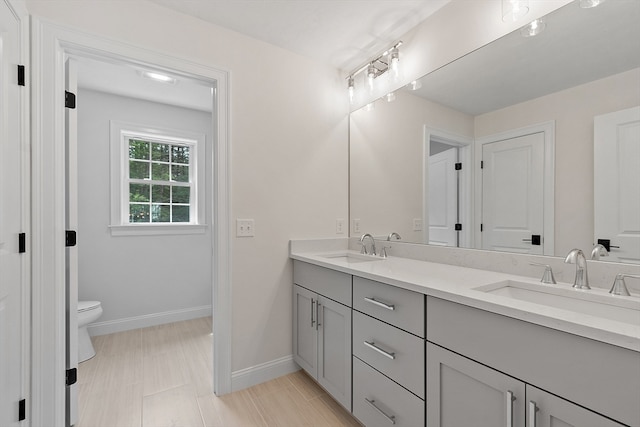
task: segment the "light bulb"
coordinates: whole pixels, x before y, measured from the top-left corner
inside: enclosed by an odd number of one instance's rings
[[[354,80],[352,76],[349,76],[348,81],[348,91],[349,99],[350,103],[353,103],[354,99],[355,91],[355,87]]]
[[[592,8],[597,6],[604,2],[606,0],[580,0],[580,2],[579,3],[581,8]]]
[[[376,69],[372,62],[368,67],[367,70],[367,83],[369,90],[369,91],[373,91],[374,85],[374,80],[376,76]]]
[[[395,93],[393,92],[389,92],[385,97],[385,98],[387,102],[391,102],[395,101],[396,97]]]
[[[366,111],[371,111],[375,109],[375,105],[374,102],[372,102],[368,104],[364,107],[365,112]]]
[[[422,85],[421,81],[417,80],[414,80],[408,85],[410,90],[414,91],[419,89],[423,86]]]
[[[390,62],[389,69],[390,67],[390,78],[394,80],[397,80],[399,76],[399,51],[396,46],[390,50],[389,54]]]
[[[514,22],[516,21],[528,13],[529,9],[529,0],[502,0],[502,18],[504,22]]]

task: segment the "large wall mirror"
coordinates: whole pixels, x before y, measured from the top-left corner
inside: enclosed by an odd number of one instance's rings
[[[589,254],[599,239],[611,249],[607,261],[640,263],[640,24],[640,3],[636,0],[609,0],[590,10],[581,8],[577,0],[543,17],[544,30],[535,36],[526,37],[519,29],[429,74],[395,93],[393,103],[382,99],[350,114],[350,235],[354,237],[366,232],[382,238],[396,231],[404,242],[562,256],[576,246]]]

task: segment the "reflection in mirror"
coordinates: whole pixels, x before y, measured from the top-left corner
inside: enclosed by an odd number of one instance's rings
[[[351,234],[356,237],[362,231],[382,237],[396,230],[406,242],[480,248],[564,256],[571,248],[580,247],[588,254],[601,236],[594,236],[594,222],[598,220],[598,208],[594,208],[594,117],[640,106],[640,1],[610,1],[591,9],[580,9],[577,0],[545,16],[545,30],[535,37],[524,37],[516,31],[423,77],[413,92],[409,87],[396,93],[396,100],[390,104],[379,99],[371,111],[357,110],[350,115],[350,200]],[[540,132],[546,137],[541,161],[539,145],[501,156],[499,142]],[[625,157],[625,170],[640,170],[640,137],[630,131],[629,151]],[[543,210],[541,223],[528,230],[522,221],[506,214],[510,210],[526,218],[540,202]],[[515,184],[520,183],[527,189],[533,176],[542,181],[542,198],[531,202]],[[640,210],[640,185],[624,188],[626,205]],[[505,238],[498,244],[489,241],[483,232],[486,224],[499,224]],[[624,227],[627,233],[640,235],[640,216],[629,210]],[[489,178],[480,171],[480,161],[491,158],[504,167]],[[608,261],[634,262],[632,256],[616,257],[614,247]],[[462,170],[446,174],[447,163],[462,163]],[[604,223],[617,216],[618,211],[605,214]],[[625,176],[626,182],[639,182],[637,175]],[[490,200],[494,200],[492,213],[486,210]],[[492,180],[499,186],[489,186]]]

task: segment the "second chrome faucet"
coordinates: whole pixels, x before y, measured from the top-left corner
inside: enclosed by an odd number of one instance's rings
[[[576,264],[576,270],[574,282],[573,287],[579,289],[584,289],[586,290],[591,289],[589,285],[587,270],[587,265],[586,258],[582,250],[578,249],[572,249],[568,254],[565,259],[565,263]]]

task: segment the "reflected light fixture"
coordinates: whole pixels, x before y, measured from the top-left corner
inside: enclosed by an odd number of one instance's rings
[[[505,22],[514,22],[518,20],[528,13],[529,9],[529,0],[502,0],[502,20]]]
[[[410,90],[414,91],[420,89],[422,86],[422,84],[420,80],[415,80],[411,82],[410,82],[408,86]]]
[[[141,71],[140,73],[141,77],[155,81],[170,84],[175,84],[177,81],[177,79],[162,73],[151,71]]]
[[[606,0],[579,0],[579,4],[581,8],[592,8],[597,6],[604,2]]]
[[[375,79],[389,71],[390,78],[397,81],[399,70],[399,48],[402,44],[402,41],[398,41],[390,47],[350,73],[347,77],[349,96],[352,103],[355,95],[355,80],[358,75],[364,74],[365,84],[370,93],[373,93]]]
[[[531,37],[535,36],[539,34],[546,28],[546,24],[544,20],[540,19],[536,19],[530,23],[525,26],[521,28],[521,35],[524,37]]]
[[[394,92],[390,92],[385,96],[385,100],[388,102],[392,102],[396,100],[396,96]]]
[[[372,102],[368,104],[364,107],[365,112],[366,111],[373,111],[375,108],[375,104],[376,103]]]

